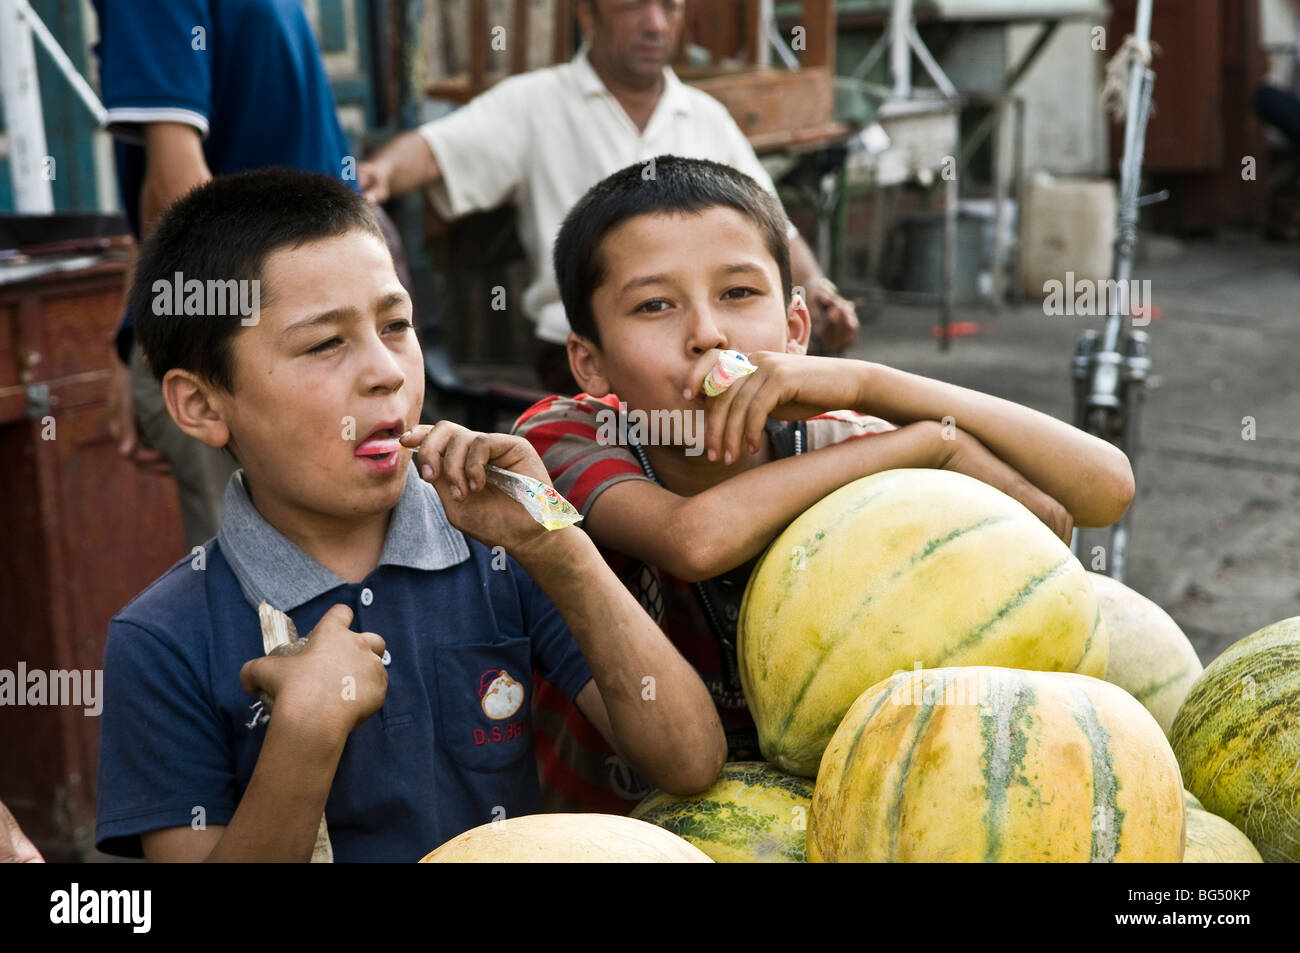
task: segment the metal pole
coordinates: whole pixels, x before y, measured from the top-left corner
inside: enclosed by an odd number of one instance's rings
[[[55,65],[64,76],[99,124],[103,126],[107,112],[97,96],[69,58],[60,45],[27,0],[16,0],[20,14],[29,24],[35,39],[39,41],[53,61]]]
[[[771,67],[771,56],[772,48],[770,44],[771,34],[776,32],[774,26],[774,0],[759,0],[759,10],[755,27],[757,32],[755,40],[756,58],[756,66],[763,69]]]
[[[1142,165],[1155,76],[1148,66],[1152,0],[1139,0],[1131,42],[1136,48],[1128,65],[1124,149],[1122,158],[1113,271],[1117,292],[1103,331],[1086,330],[1078,338],[1073,366],[1077,426],[1124,449],[1136,471],[1138,420],[1150,365],[1146,332],[1125,329],[1130,309],[1129,289],[1136,243]],[[1106,567],[1111,576],[1122,583],[1126,574],[1130,511],[1110,528],[1110,547]],[[1070,547],[1078,555],[1081,543],[1077,532]]]
[[[909,41],[912,30],[912,0],[893,0],[890,26],[891,48],[891,69],[893,84],[893,95],[896,100],[908,100],[911,96],[911,46]]]
[[[23,0],[0,0],[0,83],[9,142],[14,211],[26,214],[48,214],[54,211],[51,179],[44,167],[48,154],[41,104],[31,25],[25,14]]]

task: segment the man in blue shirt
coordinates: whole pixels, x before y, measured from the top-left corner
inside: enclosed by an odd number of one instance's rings
[[[147,238],[161,212],[184,193],[214,176],[276,165],[313,171],[356,182],[352,159],[311,26],[299,0],[93,0],[100,26],[100,84],[107,111],[107,129],[114,137],[119,186],[124,208],[138,241]],[[156,384],[133,347],[129,311],[112,344],[108,427],[121,453],[154,472],[173,472],[180,488],[181,514],[187,548],[203,542],[216,533],[225,484],[235,465],[227,455],[185,437],[175,428],[161,402]]]
[[[161,860],[305,860],[313,856],[322,815],[337,860],[415,860],[469,827],[541,810],[530,719],[533,669],[563,690],[636,770],[663,790],[691,794],[711,785],[726,755],[722,731],[706,688],[577,527],[547,532],[514,499],[486,485],[486,464],[546,480],[541,460],[523,438],[471,432],[449,422],[416,426],[423,400],[422,358],[410,324],[411,306],[365,199],[334,179],[282,169],[218,178],[173,204],[142,251],[130,300],[144,350],[172,419],[183,432],[210,447],[231,449],[243,467],[229,483],[219,537],[138,595],[110,624],[105,664],[96,844],[101,850]],[[257,608],[263,600],[289,614],[308,647],[292,657],[264,656]],[[206,299],[190,290],[255,283],[248,294]],[[234,299],[261,301],[255,313],[228,307]]]

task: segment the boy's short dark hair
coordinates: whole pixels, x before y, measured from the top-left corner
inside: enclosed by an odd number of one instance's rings
[[[604,279],[604,261],[600,248],[606,235],[627,220],[646,213],[698,213],[713,207],[729,207],[751,218],[759,229],[766,247],[778,265],[785,302],[791,300],[792,286],[786,216],[778,200],[749,176],[729,166],[708,160],[661,155],[648,162],[639,162],[614,173],[592,187],[567,214],[554,243],[553,262],[563,304],[572,330],[599,345],[600,341],[591,304],[592,294]]]
[[[283,168],[270,168],[218,177],[192,190],[169,207],[141,251],[129,300],[134,327],[152,372],[160,380],[172,368],[182,368],[231,393],[235,387],[231,342],[246,316],[229,306],[228,290],[243,282],[257,281],[261,306],[267,302],[260,283],[266,261],[273,252],[357,230],[385,239],[380,224],[362,196],[341,181],[326,175]],[[176,314],[175,301],[185,299],[185,286],[196,279],[204,289],[216,289],[205,296],[204,302],[219,302],[220,306]]]

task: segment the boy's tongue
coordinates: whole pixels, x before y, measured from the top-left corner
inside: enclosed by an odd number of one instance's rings
[[[386,455],[402,448],[396,437],[386,433],[380,433],[366,439],[362,444],[358,446],[355,452],[356,456]]]

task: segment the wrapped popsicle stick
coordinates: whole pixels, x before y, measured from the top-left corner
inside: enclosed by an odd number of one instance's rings
[[[744,355],[736,350],[722,351],[718,361],[704,380],[702,388],[706,396],[715,397],[727,390],[735,381],[756,371],[757,367]]]
[[[306,648],[308,640],[298,636],[295,625],[287,614],[276,609],[263,599],[258,608],[259,620],[265,653],[269,655],[281,656],[294,655]],[[311,858],[311,863],[333,863],[334,858],[326,820],[322,813]],[[263,711],[270,715],[273,701],[262,691]]]
[[[551,486],[542,481],[488,464],[486,468],[486,478],[488,483],[524,506],[530,515],[547,530],[556,530],[575,524],[583,519],[581,514]]]

